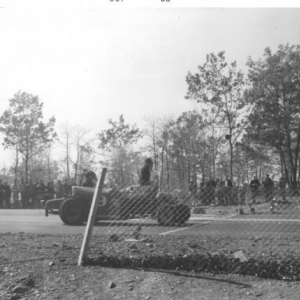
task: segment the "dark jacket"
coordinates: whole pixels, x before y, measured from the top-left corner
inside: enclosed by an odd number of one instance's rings
[[[140,182],[141,186],[150,185],[151,172],[149,167],[145,165],[145,166],[142,167],[141,171],[141,175]]]
[[[280,177],[279,186],[279,187],[283,189],[284,188],[286,187],[286,180],[283,176],[281,179]]]
[[[95,185],[93,181],[88,179],[83,183],[83,185],[81,186],[86,187],[93,187],[91,188],[95,187]]]
[[[263,183],[265,188],[271,188],[273,186],[273,182],[271,178],[267,177],[266,179],[265,177],[264,183]]]
[[[250,185],[251,189],[256,190],[259,188],[260,184],[259,180],[257,179],[253,179],[252,181],[251,179]]]

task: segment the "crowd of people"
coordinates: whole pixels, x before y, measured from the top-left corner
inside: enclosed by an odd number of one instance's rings
[[[204,183],[200,183],[199,188],[194,181],[190,181],[189,192],[192,196],[196,205],[199,201],[204,205],[216,204],[221,205],[231,205],[246,204],[246,194],[251,200],[251,204],[255,204],[258,196],[262,197],[262,190],[266,202],[270,202],[274,198],[275,188],[274,182],[267,173],[261,184],[256,175],[250,182],[250,184],[245,183],[239,187],[228,178],[226,180],[218,179],[216,180],[212,179]],[[20,208],[36,207],[40,207],[40,200],[46,200],[70,196],[74,184],[62,183],[61,180],[50,181],[46,186],[42,180],[31,180],[27,182],[22,178],[20,182],[15,181],[12,186],[0,179],[0,208],[11,208],[11,202],[16,207]],[[158,193],[158,178],[157,174],[153,169],[153,159],[147,158],[141,172],[141,186],[153,185],[153,194]],[[279,194],[277,191],[276,196],[280,196],[284,201],[286,198],[286,189],[287,181],[283,174],[278,182]],[[90,183],[87,179],[83,186],[95,186],[96,176],[94,172],[90,171],[86,173],[86,179],[90,178]]]
[[[62,183],[61,180],[54,181],[50,181],[46,184],[44,184],[43,180],[31,180],[27,182],[22,178],[19,183],[16,179],[11,186],[6,182],[3,183],[1,178],[0,181],[0,208],[11,208],[11,203],[13,203],[15,207],[22,208],[35,207],[39,207],[40,203],[39,203],[42,198],[50,199],[64,197],[71,195],[71,185],[66,182]]]
[[[287,185],[287,179],[282,175],[276,187],[271,177],[267,173],[266,177],[262,180],[262,184],[258,179],[255,175],[249,184],[245,182],[243,185],[239,186],[234,183],[228,178],[224,181],[220,179],[214,180],[212,179],[207,182],[201,183],[199,189],[193,180],[190,183],[189,190],[196,202],[200,201],[204,205],[216,204],[221,205],[231,205],[246,204],[246,196],[248,195],[250,200],[250,204],[255,204],[258,196],[263,196],[266,202],[270,202],[274,198],[276,189],[276,197],[281,197],[283,201],[286,199]]]

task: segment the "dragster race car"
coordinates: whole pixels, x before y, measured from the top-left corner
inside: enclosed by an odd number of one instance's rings
[[[191,215],[189,206],[175,199],[171,194],[163,193],[157,193],[152,186],[140,186],[133,189],[120,189],[104,188],[101,193],[97,210],[96,221],[105,220],[126,220],[138,217],[150,216],[158,221],[161,226],[181,225],[188,221]],[[63,222],[68,225],[80,225],[87,221],[95,189],[90,187],[72,186],[72,197],[61,198],[44,201],[45,215],[52,214],[58,214]]]

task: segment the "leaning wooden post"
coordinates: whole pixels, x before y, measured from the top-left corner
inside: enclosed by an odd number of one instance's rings
[[[94,193],[92,201],[88,219],[82,244],[78,261],[78,265],[82,265],[83,261],[86,256],[86,255],[88,248],[90,239],[92,234],[93,228],[95,222],[97,211],[99,200],[102,190],[107,170],[105,167],[102,171],[101,177],[99,178],[98,179]]]

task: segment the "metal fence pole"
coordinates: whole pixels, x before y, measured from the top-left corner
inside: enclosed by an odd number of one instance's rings
[[[78,261],[78,265],[82,265],[82,263],[86,255],[88,248],[90,239],[92,234],[93,228],[95,222],[97,211],[99,200],[103,186],[107,170],[105,167],[102,171],[101,177],[99,178],[98,179],[94,193],[87,223],[83,240],[82,244]]]

